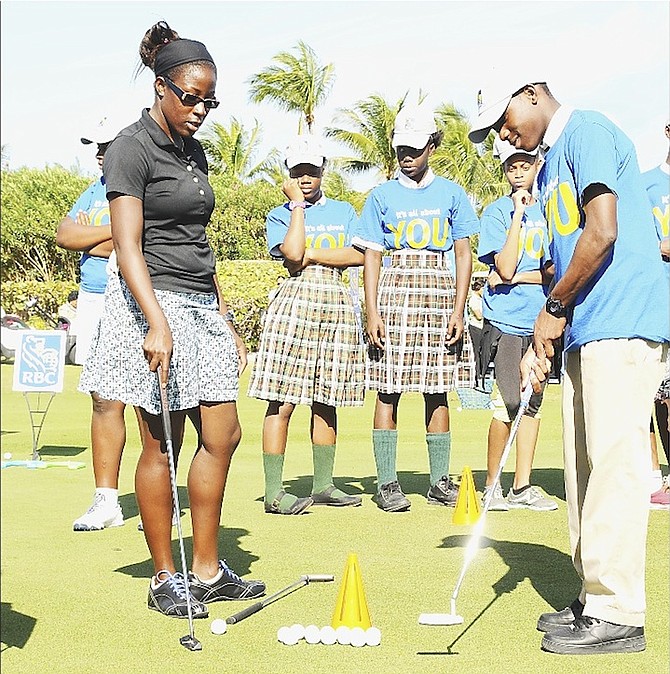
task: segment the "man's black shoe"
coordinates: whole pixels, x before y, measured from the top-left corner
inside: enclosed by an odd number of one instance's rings
[[[458,486],[447,476],[445,475],[440,478],[436,484],[431,486],[427,494],[427,499],[429,504],[435,504],[453,507],[456,503],[458,495]]]
[[[620,625],[582,615],[569,626],[560,626],[545,634],[542,640],[542,649],[557,654],[572,654],[627,653],[644,651],[646,646],[643,627]]]
[[[372,501],[381,509],[387,512],[395,512],[408,510],[412,504],[402,491],[398,482],[394,481],[385,484],[380,487],[378,492],[372,497]]]
[[[161,570],[155,575],[156,585],[150,581],[148,597],[148,608],[160,612],[169,617],[188,618],[188,606],[186,592],[186,586],[183,575],[179,572],[172,574],[166,570]],[[208,609],[204,604],[195,600],[192,591],[190,600],[193,618],[208,618]]]
[[[583,614],[584,605],[576,598],[570,606],[563,609],[561,611],[544,613],[539,617],[537,625],[537,630],[543,632],[548,632],[559,626],[569,626],[578,618]]]
[[[211,581],[203,581],[194,572],[189,572],[189,588],[193,596],[199,601],[206,604],[217,601],[256,599],[265,593],[266,585],[261,581],[257,580],[245,581],[229,568],[224,560],[219,560],[220,575]]]

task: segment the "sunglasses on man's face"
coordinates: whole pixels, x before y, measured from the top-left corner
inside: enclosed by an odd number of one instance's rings
[[[201,103],[202,103],[207,110],[213,109],[218,107],[220,102],[214,98],[210,98],[204,99],[194,94],[185,92],[168,77],[164,76],[163,78],[170,88],[177,96],[183,105],[189,107],[194,107]]]

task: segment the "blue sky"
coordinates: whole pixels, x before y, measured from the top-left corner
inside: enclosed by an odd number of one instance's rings
[[[300,38],[314,48],[323,64],[333,62],[337,79],[326,104],[316,112],[317,128],[331,124],[338,108],[347,107],[375,92],[395,101],[409,89],[411,99],[421,90],[434,106],[450,101],[470,117],[475,113],[476,93],[483,76],[492,65],[535,66],[539,76],[544,75],[559,102],[600,111],[614,119],[635,142],[643,171],[663,161],[668,150],[662,127],[670,115],[668,48],[670,17],[668,2],[445,2],[321,1],[301,2],[121,2],[43,2],[3,0],[1,6],[1,139],[9,155],[10,167],[78,164],[93,175],[97,168],[90,148],[79,143],[80,134],[106,114],[131,123],[152,101],[152,74],[146,70],[134,81],[138,45],[146,29],[164,18],[181,36],[204,41],[217,62],[219,73],[217,95],[223,103],[207,120],[226,123],[233,115],[251,127],[256,118],[263,127],[263,150],[285,147],[287,139],[297,131],[297,118],[266,104],[249,104],[247,79],[270,63],[275,53],[292,48]],[[372,186],[370,179],[357,181],[359,189]],[[336,145],[325,145],[333,155],[342,152]]]

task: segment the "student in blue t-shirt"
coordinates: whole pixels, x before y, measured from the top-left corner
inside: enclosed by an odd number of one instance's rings
[[[488,205],[481,217],[478,256],[480,261],[490,266],[491,271],[483,296],[484,333],[482,344],[495,344],[494,353],[482,354],[487,366],[493,356],[497,387],[503,403],[496,406],[488,431],[487,473],[484,502],[492,490],[489,509],[506,511],[512,508],[527,508],[537,511],[557,510],[557,503],[543,495],[538,488],[530,484],[530,476],[540,425],[539,411],[543,392],[534,394],[520,424],[516,438],[516,465],[513,484],[504,499],[500,482],[494,482],[511,426],[520,406],[519,367],[522,357],[531,344],[534,320],[545,302],[547,287],[550,277],[546,270],[548,241],[546,223],[539,205],[532,193],[538,169],[537,151],[520,151],[508,143],[497,138],[494,144],[494,152],[501,162],[513,192]]]
[[[659,290],[659,300],[666,304],[670,301],[669,295],[670,291],[670,150],[664,163],[642,174],[643,180],[652,209],[660,250],[666,273],[665,283]],[[670,428],[668,422],[668,407],[670,403],[670,359],[666,363],[666,374],[656,394],[654,402],[657,429],[667,461],[670,462]],[[652,492],[650,503],[651,509],[667,509],[670,504],[670,496],[668,478],[663,479],[660,467],[653,416],[650,427],[650,435],[652,450]],[[670,120],[667,120],[664,131],[666,138],[670,140]]]
[[[359,328],[352,300],[342,281],[342,269],[362,264],[364,255],[350,246],[349,239],[356,215],[350,203],[326,198],[321,187],[326,158],[318,138],[301,134],[288,146],[285,158],[290,177],[282,187],[289,201],[269,212],[266,222],[269,253],[276,259],[283,260],[291,275],[283,281],[271,299],[264,317],[262,333],[249,387],[249,395],[268,402],[263,428],[263,461],[265,481],[265,512],[286,515],[300,514],[312,505],[357,506],[361,504],[361,496],[348,494],[332,484],[337,434],[337,406],[362,406],[364,399],[364,357]],[[311,435],[314,472],[311,496],[299,497],[283,490],[283,468],[290,420],[295,407],[300,404],[311,406]]]
[[[406,392],[418,392],[424,395],[426,437],[430,470],[429,503],[454,506],[458,490],[449,475],[451,440],[447,393],[454,388],[456,364],[465,338],[463,315],[471,278],[472,260],[469,237],[477,232],[479,223],[465,191],[452,181],[436,176],[428,165],[429,158],[441,142],[442,134],[436,127],[433,111],[424,105],[403,107],[396,117],[392,142],[397,154],[399,170],[395,178],[373,189],[364,206],[353,245],[365,250],[364,280],[370,353],[367,387],[377,391],[373,431],[373,448],[377,472],[377,491],[372,500],[383,510],[389,512],[409,510],[411,504],[402,491],[396,471],[397,415],[401,395]],[[390,265],[382,269],[382,254],[391,250]]]
[[[76,316],[71,331],[77,336],[75,361],[78,365],[84,363],[103,311],[108,267],[116,267],[109,259],[113,252],[109,207],[103,174],[84,191],[65,218],[59,224],[56,235],[57,245],[68,250],[81,252],[80,269],[80,283]],[[94,531],[124,524],[123,514],[118,499],[118,484],[120,463],[126,436],[124,413],[125,404],[119,401],[102,399],[97,393],[92,393],[91,439],[95,485],[94,499],[90,508],[72,524],[75,531]],[[97,145],[96,158],[101,172],[106,149],[123,125],[109,118],[105,119],[81,139],[82,143]]]
[[[521,380],[530,378],[537,393],[550,370],[555,341],[565,333],[565,352],[563,386],[563,427],[566,497],[571,546],[575,569],[583,584],[577,599],[566,609],[541,615],[537,627],[545,633],[541,648],[562,654],[625,653],[644,650],[646,533],[649,508],[649,410],[661,377],[670,334],[670,306],[658,302],[658,290],[666,277],[658,250],[658,241],[632,141],[603,114],[560,106],[543,79],[527,79],[514,68],[505,68],[479,94],[479,115],[468,137],[477,144],[483,141],[492,128],[518,149],[528,151],[540,146],[544,161],[538,177],[539,194],[549,229],[551,259],[555,268],[555,283],[534,324],[534,344],[522,361]]]

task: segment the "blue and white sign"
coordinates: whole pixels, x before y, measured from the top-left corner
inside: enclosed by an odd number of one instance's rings
[[[15,357],[13,386],[13,390],[18,391],[47,392],[61,392],[63,387],[65,359],[66,331],[60,330],[48,331],[28,330],[21,332],[21,337]]]

